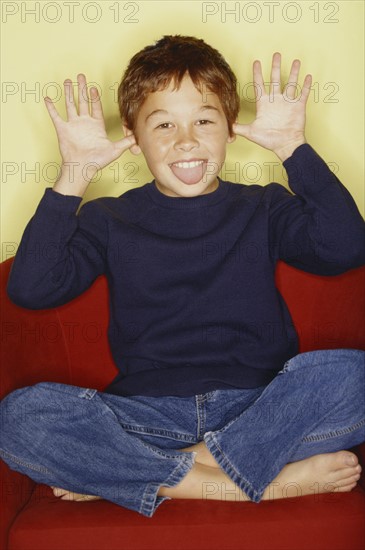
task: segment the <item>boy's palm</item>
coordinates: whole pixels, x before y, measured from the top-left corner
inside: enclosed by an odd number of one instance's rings
[[[250,124],[234,124],[233,129],[236,134],[244,137],[276,153],[280,156],[284,156],[284,150],[293,149],[305,141],[304,131],[305,127],[305,111],[311,85],[311,75],[306,76],[300,93],[296,98],[297,83],[300,66],[300,62],[296,60],[292,65],[288,83],[281,92],[281,71],[280,67],[281,57],[277,52],[273,57],[270,87],[269,94],[265,89],[260,61],[255,61],[253,70],[256,101],[256,119]]]
[[[135,139],[133,135],[114,142],[109,139],[106,132],[101,102],[97,89],[92,87],[88,92],[85,75],[79,74],[78,79],[78,91],[79,113],[77,110],[74,99],[72,83],[69,79],[64,82],[67,121],[62,120],[53,103],[49,98],[45,98],[45,103],[56,130],[63,163],[79,163],[83,168],[87,163],[91,163],[99,169],[103,168],[118,157],[135,143]],[[89,101],[92,105],[89,114]]]

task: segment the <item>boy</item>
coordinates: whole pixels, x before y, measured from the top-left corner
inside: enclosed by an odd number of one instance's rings
[[[295,484],[298,495],[330,491],[349,492],[359,479],[361,468],[355,455],[345,450],[364,441],[363,394],[364,379],[363,352],[355,350],[319,351],[297,355],[297,340],[287,309],[274,284],[275,264],[280,259],[313,273],[334,275],[363,264],[363,221],[349,193],[304,140],[305,108],[312,80],[306,75],[300,97],[295,97],[300,63],[294,60],[286,88],[280,89],[280,54],[273,56],[270,95],[265,91],[260,64],[254,63],[254,79],[257,96],[257,117],[250,126],[236,123],[239,104],[233,72],[219,53],[198,38],[167,36],[133,56],[119,88],[119,104],[126,137],[113,144],[106,136],[100,100],[94,87],[87,96],[85,76],[78,75],[78,113],[70,81],[65,81],[67,121],[62,121],[50,99],[45,100],[58,136],[63,163],[60,179],[47,191],[24,234],[9,280],[8,293],[14,302],[33,309],[58,306],[80,294],[103,272],[108,277],[110,292],[110,346],[120,373],[104,392],[47,382],[13,392],[2,404],[4,422],[0,454],[11,467],[53,487],[55,495],[67,500],[107,499],[150,517],[163,500],[171,498],[206,498],[256,501],[288,497],[287,484]],[[232,184],[218,178],[227,147],[238,134],[274,151],[284,164],[294,196],[275,182],[267,186]],[[97,168],[85,171],[84,166],[103,168],[128,149],[134,154],[143,153],[155,180],[116,198],[109,197],[85,203],[77,217],[75,212]],[[37,263],[25,252],[37,242],[45,252]],[[27,408],[40,414],[23,415]]]

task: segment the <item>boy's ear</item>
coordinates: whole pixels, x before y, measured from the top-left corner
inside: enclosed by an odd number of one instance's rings
[[[236,139],[236,135],[233,130],[233,127],[232,129],[233,135],[229,135],[227,139],[227,143],[233,143]]]
[[[137,155],[141,153],[142,151],[138,144],[136,142],[136,144],[131,146],[129,149],[132,154]],[[123,126],[123,132],[126,138],[127,136],[133,135],[133,131],[128,128],[124,125]],[[136,140],[137,142],[137,137]]]

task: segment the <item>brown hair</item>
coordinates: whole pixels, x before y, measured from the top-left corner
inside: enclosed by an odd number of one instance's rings
[[[192,81],[198,90],[203,94],[204,86],[211,92],[215,93],[219,98],[228,123],[229,133],[233,136],[232,125],[236,120],[239,110],[239,97],[236,89],[237,79],[228,64],[220,53],[201,39],[186,36],[174,35],[176,36],[166,35],[154,44],[147,46],[132,57],[123,77],[118,89],[118,101],[121,118],[128,129],[134,131],[138,113],[148,94],[165,89],[172,80],[178,89],[185,74],[188,73]]]

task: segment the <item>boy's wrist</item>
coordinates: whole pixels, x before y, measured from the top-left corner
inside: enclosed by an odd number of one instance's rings
[[[299,146],[304,144],[307,143],[305,138],[303,137],[296,140],[294,140],[285,144],[279,148],[278,148],[272,151],[277,155],[279,159],[283,162],[289,158]]]
[[[89,184],[97,171],[94,167],[87,166],[87,171],[81,163],[76,162],[68,163],[66,162],[61,165],[61,171],[60,176],[53,186],[53,191],[57,192],[64,195],[69,195],[82,197],[86,191]]]

